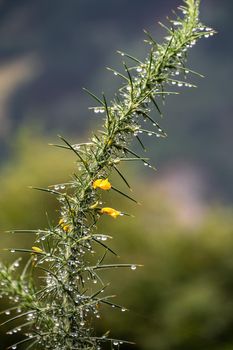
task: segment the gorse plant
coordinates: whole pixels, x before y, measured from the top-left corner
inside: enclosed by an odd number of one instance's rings
[[[186,67],[187,50],[193,46],[199,38],[213,36],[214,31],[199,22],[199,0],[184,0],[184,4],[179,9],[179,15],[175,14],[175,20],[169,20],[168,26],[161,24],[167,33],[166,42],[160,45],[146,31],[146,41],[150,46],[149,54],[144,62],[125,53],[119,53],[133,62],[133,67],[123,63],[125,74],[110,69],[116,75],[120,76],[124,82],[113,100],[109,104],[104,95],[100,98],[86,90],[99,105],[93,108],[94,112],[105,116],[103,129],[91,137],[89,142],[80,144],[72,144],[62,137],[60,138],[63,144],[57,146],[72,151],[77,159],[78,169],[69,182],[44,189],[36,188],[56,196],[60,204],[59,222],[47,229],[19,230],[11,232],[35,234],[36,238],[34,246],[30,249],[10,249],[11,253],[20,252],[29,254],[29,260],[18,278],[16,270],[20,264],[20,258],[7,268],[1,263],[0,277],[1,281],[1,295],[10,299],[14,306],[2,312],[10,316],[2,325],[9,325],[17,319],[21,323],[10,329],[8,335],[22,330],[26,337],[9,348],[65,350],[78,349],[93,350],[102,349],[103,344],[109,344],[109,349],[117,348],[126,341],[111,338],[108,333],[98,336],[95,332],[93,319],[100,317],[101,306],[105,304],[125,311],[126,309],[114,303],[111,295],[106,295],[106,286],[100,276],[100,270],[119,268],[137,269],[137,264],[106,264],[105,259],[107,254],[117,255],[105,242],[111,237],[98,231],[98,222],[105,214],[115,219],[129,214],[102,204],[103,191],[115,191],[137,203],[126,191],[117,189],[109,179],[113,170],[120,176],[126,186],[130,189],[129,183],[118,167],[123,162],[142,161],[147,167],[152,167],[147,158],[142,157],[128,147],[134,136],[144,148],[139,135],[143,133],[165,138],[166,134],[159,125],[151,116],[152,108],[156,108],[157,114],[161,115],[159,104],[168,95],[177,93],[172,90],[172,86],[194,87],[187,79],[188,73],[199,74]],[[41,272],[39,283],[33,274],[36,269]],[[151,128],[144,128],[147,119],[151,124]],[[100,256],[98,246],[103,250]]]

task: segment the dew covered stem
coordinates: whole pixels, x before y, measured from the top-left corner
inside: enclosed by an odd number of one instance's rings
[[[22,274],[16,272],[21,266],[19,259],[9,266],[5,266],[0,262],[0,295],[8,298],[16,306],[5,311],[5,315],[10,317],[5,324],[18,319],[21,323],[21,328],[27,327],[24,340],[17,344],[12,344],[11,349],[20,348],[21,344],[27,343],[28,349],[69,350],[74,349],[95,350],[102,349],[102,344],[109,344],[109,349],[118,349],[121,344],[127,341],[110,338],[108,334],[96,336],[93,319],[101,318],[101,306],[104,304],[125,312],[125,307],[109,301],[114,296],[106,294],[108,285],[103,282],[101,273],[107,269],[121,269],[136,270],[140,265],[134,263],[124,264],[105,264],[105,259],[108,254],[117,255],[111,248],[109,241],[111,236],[98,230],[98,222],[107,216],[112,220],[126,220],[130,213],[125,213],[119,208],[109,207],[109,203],[103,203],[102,194],[106,191],[114,191],[137,204],[137,200],[131,197],[126,191],[131,189],[126,175],[119,170],[118,165],[122,162],[141,161],[145,166],[155,169],[146,158],[132,150],[130,145],[136,137],[144,149],[144,147],[138,135],[143,134],[161,139],[167,136],[157,119],[162,116],[160,104],[171,94],[177,94],[175,88],[194,87],[186,78],[198,73],[186,68],[187,52],[200,38],[212,36],[215,31],[199,22],[199,0],[184,0],[179,12],[181,16],[162,25],[166,35],[164,43],[157,44],[150,33],[146,32],[146,41],[149,46],[149,53],[143,62],[128,54],[120,53],[128,63],[123,62],[124,74],[110,69],[114,76],[122,78],[123,82],[113,101],[107,101],[105,94],[100,97],[85,89],[98,106],[90,107],[99,116],[104,117],[102,130],[92,135],[87,143],[72,144],[64,138],[60,137],[61,144],[54,145],[73,153],[78,165],[70,181],[50,187],[36,189],[55,195],[60,205],[58,221],[47,229],[12,231],[18,234],[25,232],[35,235],[35,243],[31,249],[10,249],[11,254],[20,253],[28,255],[28,262]],[[116,189],[111,182],[111,173],[116,171],[122,180],[122,189]],[[39,271],[41,279],[39,285],[33,271]],[[95,252],[97,246],[103,250],[100,256]]]

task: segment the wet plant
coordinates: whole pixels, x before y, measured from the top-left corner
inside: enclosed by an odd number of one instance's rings
[[[28,255],[28,261],[19,275],[20,258],[8,267],[1,264],[0,274],[1,286],[1,296],[10,299],[12,307],[3,311],[8,318],[2,325],[9,326],[8,335],[21,332],[25,335],[22,340],[14,344],[9,348],[68,350],[74,349],[97,350],[107,345],[109,349],[118,349],[126,340],[112,338],[108,332],[101,335],[96,334],[93,320],[100,317],[102,304],[126,312],[126,308],[114,303],[113,296],[107,294],[108,285],[103,282],[100,272],[106,269],[137,269],[137,264],[106,263],[105,259],[108,254],[116,255],[108,243],[110,236],[99,231],[98,222],[106,215],[122,221],[129,214],[104,204],[102,196],[105,191],[115,191],[130,201],[137,202],[130,194],[130,186],[120,167],[122,162],[140,162],[150,168],[154,169],[147,158],[140,156],[130,145],[133,139],[137,140],[144,150],[141,134],[161,138],[166,137],[166,132],[161,128],[156,116],[162,116],[160,105],[168,95],[180,93],[173,88],[188,87],[195,87],[187,78],[192,75],[200,75],[186,66],[187,52],[200,38],[212,36],[215,31],[199,22],[199,0],[184,0],[177,13],[174,12],[174,19],[168,19],[167,25],[159,23],[166,31],[165,42],[161,44],[156,42],[146,30],[146,42],[149,46],[149,53],[143,62],[127,53],[119,52],[124,59],[123,66],[123,73],[110,69],[113,74],[122,78],[122,85],[112,101],[108,102],[104,94],[99,97],[85,89],[97,104],[92,111],[104,117],[103,129],[92,135],[87,143],[74,144],[60,136],[60,143],[55,145],[73,153],[77,161],[77,170],[68,182],[45,188],[36,188],[56,197],[60,205],[58,222],[44,229],[10,231],[16,234],[26,233],[35,235],[35,243],[31,249],[9,249],[12,253],[19,252]],[[114,171],[121,179],[125,190],[116,188],[110,179]],[[35,271],[40,273],[39,283],[35,276]]]

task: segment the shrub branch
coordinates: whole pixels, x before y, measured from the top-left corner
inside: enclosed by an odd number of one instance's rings
[[[111,237],[98,231],[98,222],[106,214],[115,219],[129,214],[117,209],[103,206],[101,200],[103,191],[115,191],[127,199],[137,203],[127,192],[112,185],[108,178],[115,171],[129,190],[131,189],[125,174],[119,169],[119,164],[123,162],[141,161],[146,166],[153,168],[148,159],[130,149],[130,145],[134,137],[145,148],[141,139],[142,134],[159,138],[168,136],[151,114],[162,116],[160,105],[168,95],[177,94],[173,87],[195,87],[187,78],[191,74],[199,74],[186,67],[187,52],[200,38],[212,36],[214,31],[199,22],[199,1],[185,0],[180,8],[179,15],[175,14],[175,19],[169,20],[167,25],[159,23],[166,31],[165,43],[159,45],[146,30],[146,42],[150,45],[149,54],[143,62],[126,53],[119,52],[124,59],[123,66],[123,73],[108,68],[113,74],[122,78],[123,83],[113,100],[108,102],[104,94],[100,98],[86,89],[85,90],[98,105],[92,108],[94,112],[105,116],[102,130],[94,134],[87,143],[72,144],[60,135],[61,144],[55,145],[73,152],[78,164],[78,170],[69,182],[46,188],[35,188],[56,196],[60,204],[60,218],[57,224],[43,230],[22,230],[11,231],[18,234],[22,232],[36,235],[36,242],[32,249],[15,249],[10,251],[28,253],[30,258],[19,280],[15,271],[19,264],[18,260],[8,267],[1,265],[0,277],[1,281],[1,295],[9,297],[16,306],[5,311],[6,315],[12,314],[3,324],[9,324],[17,319],[23,324],[16,329],[27,329],[23,340],[11,346],[11,350],[21,346],[26,349],[46,349],[69,350],[74,349],[97,350],[102,348],[102,344],[108,342],[110,349],[128,341],[110,338],[108,333],[97,337],[93,328],[93,318],[100,318],[101,305],[108,305],[125,311],[126,309],[112,301],[113,296],[104,294],[108,285],[104,284],[99,273],[101,270],[123,268],[135,270],[139,264],[105,264],[105,258],[107,254],[117,255],[106,243]],[[34,281],[33,272],[37,268],[41,273],[40,283]],[[104,251],[100,259],[95,252],[97,245]],[[146,128],[144,123],[147,119],[151,126]],[[14,329],[7,333],[13,333]]]

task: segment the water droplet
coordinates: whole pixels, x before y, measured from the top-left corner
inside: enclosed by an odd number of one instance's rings
[[[8,310],[6,311],[5,312],[6,315],[10,315],[10,311]]]
[[[177,71],[176,70],[175,75],[179,75],[180,73],[181,72]]]
[[[61,185],[60,187],[61,189],[65,189],[65,185]]]
[[[113,74],[117,76],[119,74],[117,72],[113,72],[115,73]]]
[[[124,308],[122,308],[121,311],[124,312],[127,310]]]
[[[118,341],[113,341],[113,345],[117,346],[119,343]]]
[[[131,270],[136,270],[136,265],[132,265],[131,268]]]
[[[204,36],[205,38],[209,38],[210,34],[205,34]]]
[[[11,347],[13,350],[17,349],[17,347],[18,346],[14,345]]]
[[[79,335],[75,332],[70,334],[72,335],[71,336],[75,338]]]
[[[60,189],[59,185],[55,185],[54,188],[55,190],[59,190]]]
[[[10,251],[11,253],[15,253],[15,249],[11,249]]]
[[[136,70],[138,71],[136,72],[141,72],[142,71],[142,67],[138,67]]]
[[[152,136],[154,134],[150,132],[149,131],[148,136]]]
[[[148,166],[148,163],[144,162],[144,166]]]

